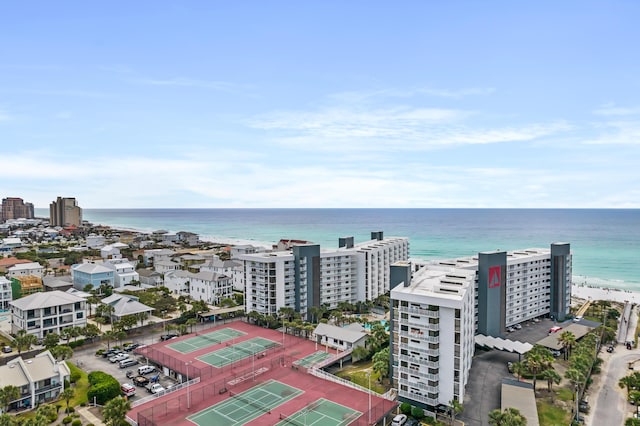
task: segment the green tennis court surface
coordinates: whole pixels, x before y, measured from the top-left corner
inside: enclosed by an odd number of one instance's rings
[[[225,342],[246,334],[246,333],[230,328],[224,328],[209,333],[200,335],[175,343],[166,346],[181,353],[188,353],[205,348],[209,346]]]
[[[294,365],[298,365],[306,368],[317,363],[326,359],[332,356],[332,354],[322,351],[318,351],[298,360],[293,363]]]
[[[229,398],[195,414],[186,418],[190,421],[200,426],[222,425],[229,426],[235,426],[247,424],[266,413],[303,393],[303,391],[274,380],[270,380],[241,393],[237,394],[229,393]]]
[[[259,337],[258,337],[243,341],[233,345],[227,346],[223,348],[198,357],[196,358],[215,367],[219,368],[240,360],[253,356],[254,354],[259,355],[269,349],[279,346],[279,343],[271,340]]]
[[[322,398],[310,404],[306,408],[295,413],[289,416],[279,415],[282,420],[275,426],[285,426],[289,425],[300,426],[346,426],[361,416],[362,413],[331,401]]]

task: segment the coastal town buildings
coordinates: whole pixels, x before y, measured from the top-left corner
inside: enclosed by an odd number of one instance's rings
[[[94,288],[98,288],[103,284],[113,287],[115,283],[115,270],[107,267],[100,263],[83,263],[72,265],[70,270],[74,287],[79,290],[83,290],[85,286],[90,285]]]
[[[472,359],[476,336],[504,337],[507,327],[538,317],[547,316],[563,321],[569,313],[571,292],[572,258],[569,243],[554,243],[547,249],[528,249],[509,252],[503,251],[484,252],[471,257],[421,263],[398,263],[391,267],[393,286],[391,293],[391,377],[399,393],[399,399],[434,412],[439,405],[448,405],[453,398],[462,403]]]
[[[175,296],[189,296],[191,299],[204,301],[210,304],[218,305],[222,299],[233,297],[233,281],[232,277],[214,272],[208,271],[203,271],[195,273],[184,270],[176,270],[165,273],[164,280],[164,284]]]
[[[79,227],[82,223],[82,209],[78,206],[75,198],[67,197],[57,197],[57,199],[50,204],[50,222],[51,226],[56,226],[67,227],[72,226]]]
[[[21,356],[16,357],[0,367],[0,389],[10,385],[19,388],[19,398],[8,403],[9,410],[16,409],[32,409],[43,403],[56,399],[63,390],[65,381],[70,380],[70,370],[65,361],[56,361],[50,352],[47,350],[28,360],[23,360]]]
[[[337,307],[340,302],[355,303],[359,301],[372,300],[390,290],[389,266],[395,262],[408,259],[409,249],[409,242],[407,238],[399,237],[384,237],[382,232],[371,232],[371,240],[355,245],[353,237],[340,238],[337,250],[322,250],[318,244],[294,245],[290,251],[267,252],[238,255],[236,259],[242,263],[242,279],[245,290],[246,312],[256,311],[266,315],[275,315],[282,306],[292,308],[305,318],[310,308],[325,305],[331,309]]]
[[[59,335],[62,330],[69,327],[85,327],[87,318],[85,299],[66,292],[58,291],[49,291],[51,292],[38,293],[23,297],[9,303],[12,317],[12,333],[16,333],[20,330],[24,330],[28,333],[41,338],[50,333],[55,333]]]
[[[14,197],[7,197],[2,200],[1,215],[0,219],[3,221],[14,219],[30,219],[34,218],[34,205],[31,203],[25,203],[22,198]]]

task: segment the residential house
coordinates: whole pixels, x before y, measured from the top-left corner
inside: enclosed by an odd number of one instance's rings
[[[331,324],[319,323],[313,332],[312,337],[318,344],[343,351],[356,349],[356,347],[365,346],[368,335],[361,324],[353,323],[345,327],[339,327]]]
[[[0,366],[0,388],[11,385],[17,387],[20,391],[20,398],[9,403],[9,410],[16,409],[34,409],[40,404],[57,399],[64,387],[64,382],[70,379],[70,370],[64,361],[56,361],[48,350],[36,355],[33,359],[24,360],[19,356],[9,361],[6,365]]]
[[[138,269],[137,272],[139,275],[139,279],[141,283],[155,287],[162,286],[164,282],[163,276],[164,275],[160,273],[153,270],[147,269]]]
[[[242,263],[232,260],[221,260],[216,257],[200,266],[200,271],[205,272],[207,271],[225,275],[231,277],[234,290],[244,292],[244,284],[242,279],[243,267]]]
[[[14,301],[22,297],[44,291],[43,282],[42,277],[32,276],[20,276],[11,278],[12,298]]]
[[[114,310],[111,315],[113,320],[118,321],[124,316],[142,314],[147,318],[154,309],[139,302],[137,297],[131,295],[127,295],[115,293],[101,300],[101,303],[112,306]]]
[[[86,244],[88,248],[93,249],[97,249],[103,247],[105,244],[105,237],[102,235],[91,234],[86,237]]]
[[[115,270],[99,263],[84,263],[80,264],[76,264],[71,267],[71,273],[73,284],[76,289],[83,290],[85,286],[90,285],[94,288],[98,288],[103,284],[113,287],[115,280]]]
[[[176,234],[176,239],[178,243],[193,247],[193,246],[197,246],[200,243],[198,235],[193,233],[184,231],[181,231]]]
[[[50,333],[55,333],[59,335],[62,330],[69,327],[86,327],[86,302],[83,298],[64,292],[56,290],[50,292],[38,293],[23,297],[9,303],[12,316],[12,333],[16,333],[20,330],[24,330],[28,333],[41,338]]]
[[[6,274],[8,277],[29,276],[36,276],[41,277],[43,276],[44,268],[43,266],[36,262],[31,262],[29,263],[23,263],[17,264],[8,268]]]
[[[13,257],[7,257],[5,258],[1,258],[0,261],[0,272],[5,273],[7,272],[7,269],[19,264],[24,264],[31,263],[33,262],[27,259],[20,259]]]
[[[155,271],[160,273],[165,274],[170,271],[174,271],[182,269],[180,264],[176,262],[169,260],[162,260],[158,261],[154,261],[154,267]]]
[[[145,266],[152,266],[155,262],[160,261],[170,261],[173,255],[177,254],[175,251],[168,249],[149,249],[144,251],[143,260]]]

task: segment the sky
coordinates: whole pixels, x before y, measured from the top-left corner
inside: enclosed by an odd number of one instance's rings
[[[374,0],[272,1],[112,1],[104,2],[68,1],[0,2],[0,197],[20,197],[42,209],[58,196],[75,197],[82,208],[369,207],[464,208],[640,208],[640,24],[640,1],[378,1]]]

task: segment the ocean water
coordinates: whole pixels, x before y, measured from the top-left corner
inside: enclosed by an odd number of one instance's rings
[[[171,232],[188,231],[199,234],[202,239],[227,243],[235,242],[268,245],[284,238],[306,240],[321,244],[324,248],[336,248],[339,237],[354,235],[356,242],[370,240],[370,231],[384,231],[384,235],[410,237],[410,256],[423,259],[439,259],[473,255],[481,251],[522,249],[536,247],[548,247],[553,242],[570,242],[573,254],[574,283],[607,286],[640,291],[640,210],[636,209],[200,209],[84,209],[84,219],[96,224],[146,231],[164,229]],[[48,216],[47,209],[36,209],[40,216]]]

